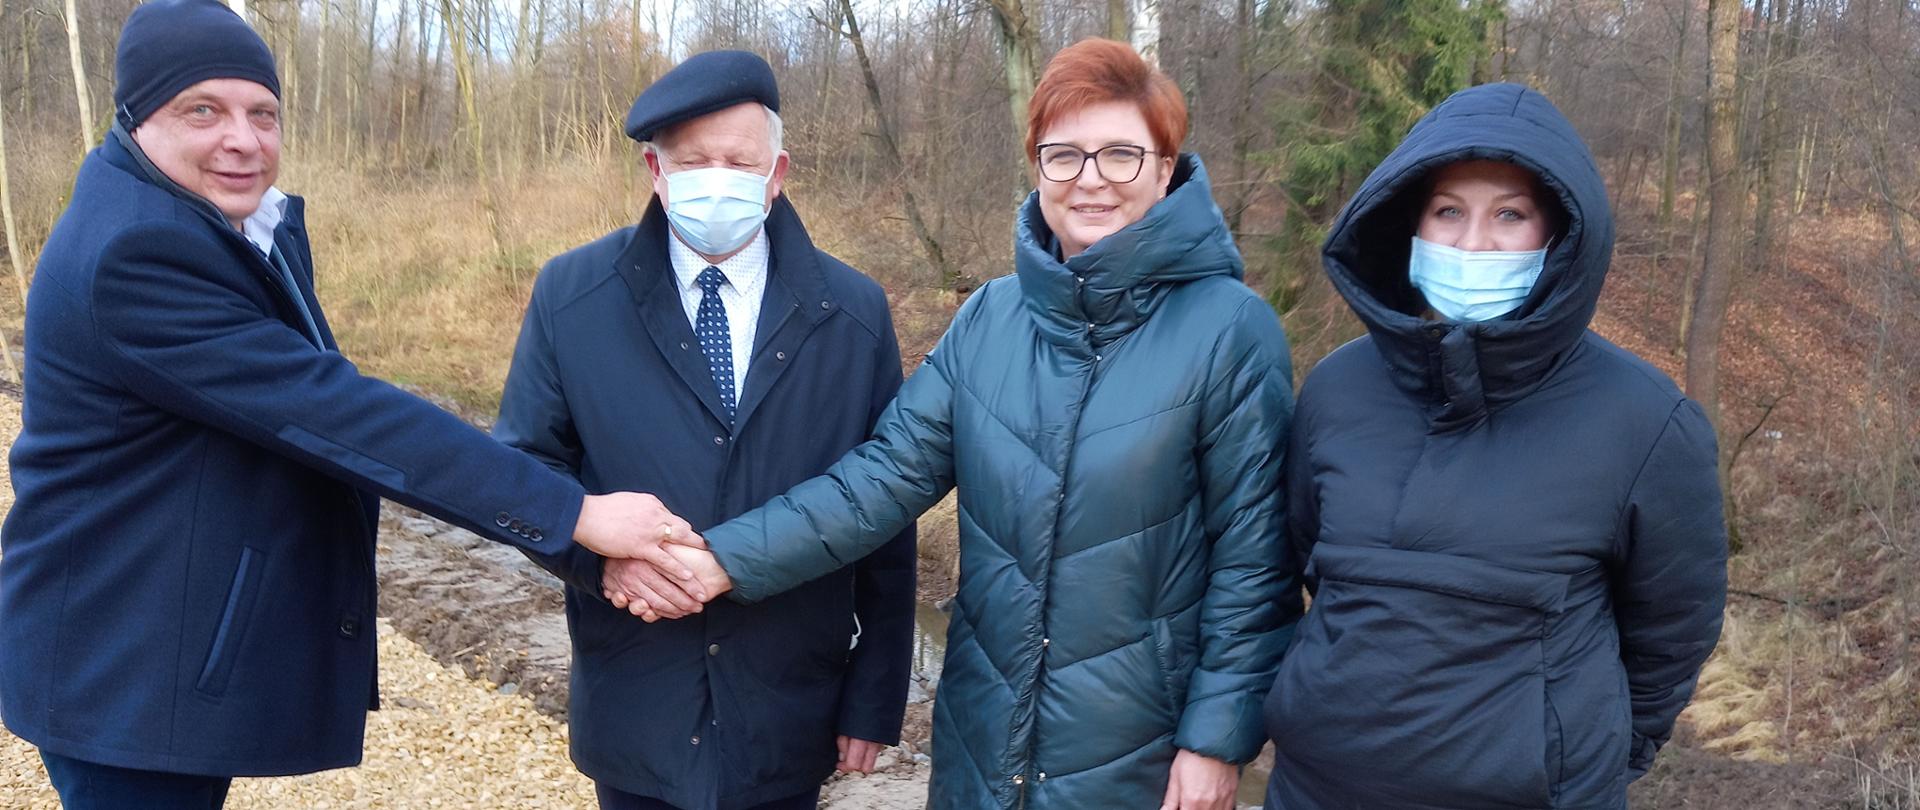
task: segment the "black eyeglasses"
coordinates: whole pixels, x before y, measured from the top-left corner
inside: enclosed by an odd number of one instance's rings
[[[1155,152],[1137,145],[1110,145],[1089,153],[1069,144],[1047,143],[1036,146],[1036,153],[1042,176],[1052,182],[1072,182],[1080,176],[1089,160],[1093,161],[1100,177],[1111,183],[1122,184],[1132,182],[1140,175],[1146,156]]]

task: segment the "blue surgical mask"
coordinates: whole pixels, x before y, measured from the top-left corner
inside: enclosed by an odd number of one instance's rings
[[[1409,277],[1413,286],[1424,294],[1429,305],[1444,318],[1457,322],[1473,322],[1490,320],[1513,311],[1523,303],[1542,273],[1547,248],[1531,251],[1467,251],[1426,241],[1416,236],[1413,240],[1409,266]]]
[[[767,215],[766,196],[767,176],[725,168],[704,168],[683,170],[665,175],[667,186],[667,216],[677,234],[699,253],[713,257],[730,253],[744,246],[758,231]]]

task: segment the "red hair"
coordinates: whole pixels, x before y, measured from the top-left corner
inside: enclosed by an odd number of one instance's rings
[[[1153,139],[1155,152],[1164,157],[1174,157],[1188,132],[1187,105],[1175,82],[1152,66],[1125,43],[1090,37],[1061,50],[1050,60],[1030,100],[1025,144],[1027,156],[1033,159],[1041,131],[1061,117],[1100,103],[1129,102],[1138,106]]]

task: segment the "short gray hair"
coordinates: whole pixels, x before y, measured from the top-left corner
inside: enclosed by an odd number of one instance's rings
[[[761,106],[768,119],[768,140],[770,148],[770,158],[776,160],[783,148],[783,141],[784,129],[782,120],[777,112],[763,104]],[[641,144],[643,154],[649,152],[658,155],[663,154],[654,141],[650,140]],[[661,130],[663,132],[671,127]]]

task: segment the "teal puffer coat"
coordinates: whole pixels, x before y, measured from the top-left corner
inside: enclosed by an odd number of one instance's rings
[[[1169,194],[1138,221],[1063,263],[1054,257],[1036,197],[1029,197],[1016,224],[1016,274],[986,283],[961,309],[939,345],[881,418],[875,439],[855,449],[822,476],[705,535],[743,600],[759,599],[837,569],[877,547],[957,485],[961,570],[934,719],[932,809],[1156,807],[1177,748],[1240,764],[1253,758],[1264,741],[1260,707],[1300,613],[1299,584],[1282,553],[1283,506],[1278,491],[1292,403],[1289,352],[1275,312],[1239,280],[1243,267],[1196,157],[1181,157]]]

